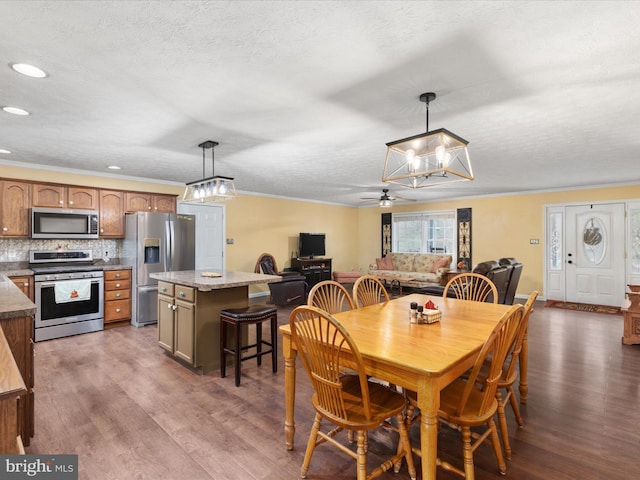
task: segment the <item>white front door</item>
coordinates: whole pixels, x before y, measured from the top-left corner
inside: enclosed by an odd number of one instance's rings
[[[224,206],[219,204],[191,203],[178,203],[178,213],[196,215],[196,255],[195,266],[196,270],[221,270],[225,269],[224,255],[225,247],[225,237]]]
[[[625,294],[625,261],[624,204],[618,203],[602,204],[567,206],[565,211],[566,225],[565,235],[566,301],[614,306],[620,306]]]

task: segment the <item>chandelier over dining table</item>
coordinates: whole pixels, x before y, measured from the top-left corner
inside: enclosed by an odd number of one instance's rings
[[[470,180],[474,178],[467,146],[469,142],[455,134],[443,128],[429,131],[429,103],[436,99],[436,94],[432,92],[420,94],[420,101],[426,103],[426,132],[417,135],[387,143],[387,152],[382,179],[383,182],[396,184],[408,188],[420,188],[436,186],[446,183]]]

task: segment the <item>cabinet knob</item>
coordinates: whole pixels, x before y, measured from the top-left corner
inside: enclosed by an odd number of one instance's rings
[[[3,232],[7,232],[8,231],[8,227],[3,227]]]
[[[179,296],[183,297],[185,296],[185,292],[184,291],[180,291],[179,294]]]
[[[172,308],[174,311],[178,308],[177,307],[176,305],[173,305]]]
[[[116,288],[120,288],[121,286],[122,285],[118,283],[114,286],[116,286]]]
[[[167,292],[165,291],[167,290],[166,287],[162,287],[161,289],[163,292]]]
[[[28,287],[29,285],[29,283],[27,282],[23,284],[25,285],[23,286]]]
[[[170,304],[167,304],[168,309],[172,309],[174,307]]]
[[[116,308],[116,313],[120,313],[121,309],[120,308]]]
[[[117,297],[115,298],[118,298],[122,295],[119,293],[118,292],[115,296]]]
[[[71,200],[67,203],[69,203],[69,205],[73,205],[75,203]]]
[[[116,273],[115,276],[116,278],[120,278],[121,276],[121,274],[120,273]]]
[[[60,199],[59,204],[63,205],[63,203],[64,203],[62,199],[61,201]]]

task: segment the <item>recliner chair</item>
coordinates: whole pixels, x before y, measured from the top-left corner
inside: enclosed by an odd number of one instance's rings
[[[522,273],[523,264],[519,262],[515,258],[511,257],[507,257],[503,258],[500,258],[498,262],[502,266],[511,265],[512,269],[508,284],[504,302],[505,304],[512,305],[514,301],[517,290],[518,283]]]
[[[510,277],[512,266],[502,266],[497,262],[492,260],[479,263],[474,267],[473,272],[481,274],[489,278],[496,287],[498,294],[497,303],[504,304],[506,296],[508,283]],[[493,301],[492,295],[490,295],[487,301]]]
[[[275,259],[270,253],[263,253],[259,257],[254,268],[254,272],[281,276],[282,280],[278,282],[273,282],[268,284],[270,291],[272,303],[279,306],[290,305],[297,305],[306,303],[307,288],[306,277],[298,272],[289,270],[278,271]]]

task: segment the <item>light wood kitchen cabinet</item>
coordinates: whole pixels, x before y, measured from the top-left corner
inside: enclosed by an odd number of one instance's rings
[[[27,237],[30,235],[29,228],[30,223],[29,216],[31,186],[29,183],[9,180],[2,180],[0,183],[0,235],[7,237]]]
[[[109,238],[123,238],[125,235],[124,199],[125,195],[123,191],[99,190],[99,210],[100,216],[99,221],[100,237]]]
[[[106,270],[104,273],[104,320],[105,326],[112,323],[127,321],[131,319],[131,269],[124,269],[122,270]]]
[[[32,206],[37,207],[60,208],[79,209],[98,210],[98,193],[97,189],[59,185],[34,183],[32,186]]]
[[[176,213],[176,196],[172,195],[155,194],[136,192],[126,192],[125,197],[125,212],[153,212]]]
[[[158,338],[160,346],[178,358],[195,367],[196,363],[195,347],[196,295],[196,290],[190,287],[159,282],[158,287]]]
[[[9,277],[18,288],[20,288],[23,293],[33,302],[34,300],[34,282],[33,284],[34,277],[31,275],[24,276],[13,276]]]
[[[168,213],[176,213],[176,195],[165,195],[153,194],[152,199],[153,211]]]

